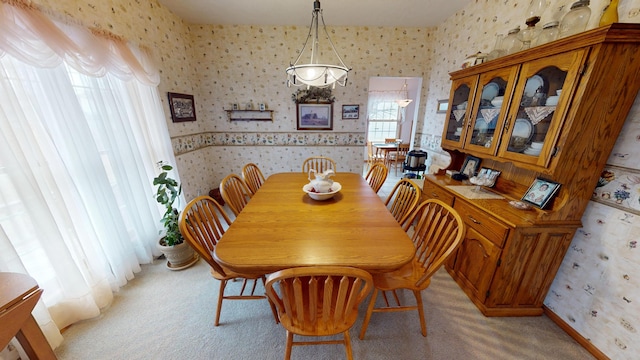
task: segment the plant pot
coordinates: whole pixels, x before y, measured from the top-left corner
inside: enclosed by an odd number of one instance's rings
[[[185,242],[171,246],[164,245],[164,238],[161,238],[158,243],[158,247],[167,259],[167,268],[171,270],[181,270],[190,267],[198,261],[199,257],[189,245]]]

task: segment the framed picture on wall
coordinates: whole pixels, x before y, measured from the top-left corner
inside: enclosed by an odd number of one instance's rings
[[[173,93],[169,92],[168,94],[170,111],[171,113],[173,123],[174,122],[196,121],[195,106],[194,99],[193,95],[182,94],[178,93]]]
[[[333,124],[332,113],[333,107],[333,103],[297,103],[297,130],[332,130]]]
[[[439,99],[441,100],[437,100],[437,109],[436,113],[446,113],[448,109],[448,99]]]
[[[359,117],[359,105],[343,105],[342,108],[342,119],[358,119]]]

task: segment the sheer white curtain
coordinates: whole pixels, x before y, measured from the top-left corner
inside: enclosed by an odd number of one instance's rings
[[[0,5],[0,151],[0,271],[22,272],[34,277],[45,293],[34,314],[52,346],[56,347],[61,341],[59,329],[79,320],[95,317],[112,299],[112,293],[127,282],[140,268],[139,264],[149,262],[158,254],[155,246],[160,228],[161,211],[155,202],[152,180],[157,174],[156,161],[175,162],[157,87],[158,75],[142,53],[115,37],[96,36],[85,29],[52,22],[32,6],[16,0],[1,0]]]

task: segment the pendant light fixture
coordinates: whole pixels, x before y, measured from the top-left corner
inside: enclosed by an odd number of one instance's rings
[[[347,82],[347,74],[351,69],[347,67],[336,50],[334,45],[330,38],[325,25],[319,0],[315,0],[311,23],[307,38],[295,62],[286,69],[287,77],[287,86],[330,87],[335,88],[336,83],[341,86],[345,86]],[[322,20],[322,28],[337,60],[339,61],[339,65],[332,65],[320,63],[319,57],[320,49],[319,35],[320,29],[318,20]],[[311,54],[309,63],[300,63],[301,58],[305,54],[305,50],[310,42],[311,38],[310,50]]]
[[[404,96],[404,99],[402,99],[396,100],[396,101],[400,108],[406,108],[413,100],[408,98],[408,92],[407,85],[407,81],[405,80],[403,87],[401,91]]]

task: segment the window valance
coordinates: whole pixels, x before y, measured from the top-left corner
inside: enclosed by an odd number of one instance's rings
[[[78,71],[87,75],[101,77],[108,72],[124,80],[135,78],[145,84],[155,86],[159,84],[159,72],[152,63],[147,52],[129,43],[122,38],[109,33],[103,30],[91,29],[51,19],[35,5],[23,0],[0,0],[0,57],[9,54],[23,62],[39,67],[53,68],[64,61]]]

